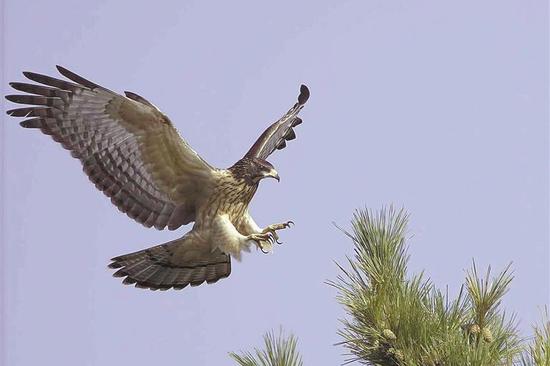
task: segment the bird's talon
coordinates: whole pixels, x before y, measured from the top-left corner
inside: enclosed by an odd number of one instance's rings
[[[293,221],[286,221],[288,222],[277,224],[275,224],[268,226],[263,230],[261,235],[268,235],[268,239],[267,240],[272,244],[276,243],[280,245],[284,243],[283,242],[279,240],[279,237],[276,230],[280,230],[285,229],[291,227],[291,225],[295,225]]]
[[[257,246],[262,252],[266,254],[270,252],[269,251],[265,251],[263,247],[262,242],[267,242],[271,244],[273,243],[272,241],[272,237],[270,233],[261,233],[259,234],[255,234],[249,235],[247,239],[255,242]]]

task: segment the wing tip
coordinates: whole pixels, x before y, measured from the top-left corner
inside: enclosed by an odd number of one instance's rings
[[[56,65],[55,67],[60,74],[72,80],[71,76],[77,76],[77,75],[68,69],[60,65]]]
[[[40,119],[28,119],[30,120],[25,120],[19,123],[20,126],[24,128],[41,128],[41,124]]]
[[[119,263],[118,258],[113,258],[111,259],[111,263],[108,264],[108,268],[113,269],[121,268],[123,266]]]
[[[23,71],[22,74],[27,78],[32,80],[33,75],[37,75],[36,73],[29,71]]]
[[[304,84],[303,83],[300,87],[300,94],[298,97],[298,102],[300,105],[304,105],[308,100],[310,96],[310,92],[308,87]]]
[[[71,71],[64,67],[56,64],[56,68],[59,72],[62,75],[76,83],[80,85],[93,90],[94,89],[100,87],[99,85],[86,79],[72,71]]]
[[[56,69],[61,73],[63,74],[63,72],[70,71],[64,67],[60,65],[55,65]]]
[[[15,95],[11,94],[13,95],[6,95],[4,96],[6,100],[10,101],[11,102],[17,103],[17,102],[19,95]]]

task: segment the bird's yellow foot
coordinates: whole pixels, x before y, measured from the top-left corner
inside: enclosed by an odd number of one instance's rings
[[[277,244],[281,244],[283,243],[279,241],[279,237],[276,231],[288,228],[292,225],[294,225],[294,221],[288,221],[284,223],[274,224],[267,226],[264,230],[263,228],[262,233],[270,233],[272,236],[272,240],[276,242]]]
[[[271,232],[262,233],[264,232],[261,233],[248,235],[246,240],[250,240],[255,242],[257,246],[262,252],[266,254],[269,253],[269,250],[264,250],[264,243],[271,248],[271,243],[275,240]]]

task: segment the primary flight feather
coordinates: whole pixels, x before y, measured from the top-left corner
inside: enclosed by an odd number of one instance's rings
[[[117,269],[113,276],[124,277],[123,283],[154,290],[181,289],[188,285],[195,286],[205,282],[212,283],[229,275],[231,270],[231,256],[240,259],[240,253],[254,244],[263,250],[269,249],[273,242],[279,241],[277,231],[288,227],[291,222],[273,224],[261,229],[249,214],[248,207],[261,179],[269,177],[279,179],[277,172],[266,159],[274,150],[284,148],[287,141],[295,138],[294,127],[302,122],[298,115],[309,97],[309,89],[302,84],[297,102],[284,116],[267,128],[244,156],[228,169],[216,169],[198,155],[178,133],[170,119],[146,99],[132,92],[126,92],[124,96],[100,86],[58,65],[58,70],[68,81],[30,72],[22,73],[29,79],[39,84],[14,82],[9,84],[15,89],[27,93],[5,96],[9,101],[33,106],[6,111],[10,116],[27,118],[20,125],[26,128],[37,128],[57,141],[82,163],[84,171],[97,188],[110,198],[112,203],[134,220],[148,227],[175,229],[194,221],[193,229],[179,239],[143,250],[113,258],[110,267]]]

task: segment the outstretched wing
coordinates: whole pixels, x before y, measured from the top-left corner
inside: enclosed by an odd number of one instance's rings
[[[43,85],[13,82],[9,84],[15,89],[30,94],[12,95],[5,96],[10,101],[33,106],[6,111],[10,116],[30,118],[21,122],[21,126],[28,128],[37,128],[71,151],[71,155],[81,161],[84,171],[99,190],[103,191],[120,210],[143,225],[150,227],[175,229],[194,220],[196,205],[208,194],[216,179],[217,171],[206,162],[181,138],[169,119],[152,104],[136,94],[127,92],[127,98],[85,79],[58,65],[59,72],[73,82],[29,72],[22,73],[29,79]]]
[[[267,129],[262,134],[246,154],[244,157],[266,159],[273,151],[283,149],[286,145],[286,141],[293,140],[296,136],[293,127],[299,125],[302,121],[298,116],[298,114],[308,99],[310,94],[308,89],[305,85],[301,85],[300,92],[297,103],[283,116],[279,120],[274,123]]]

